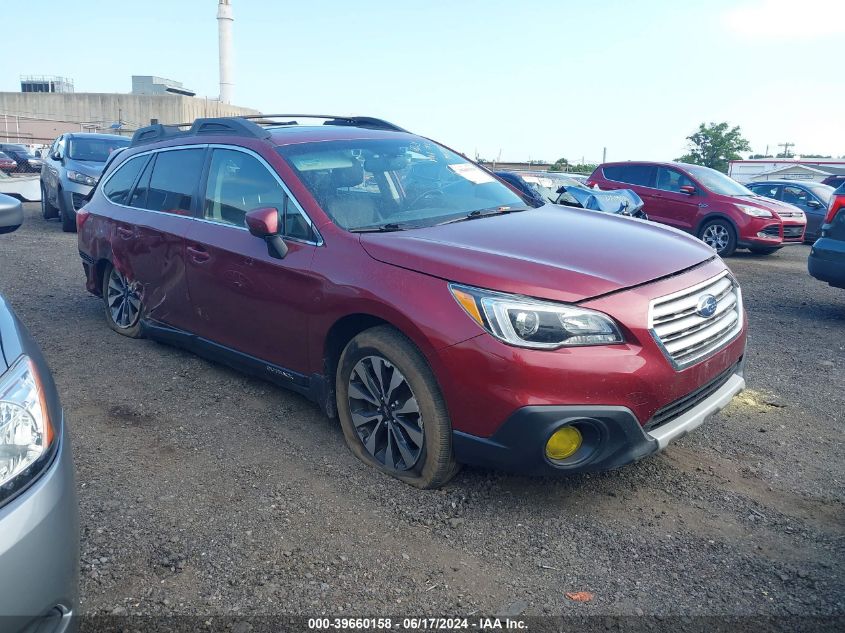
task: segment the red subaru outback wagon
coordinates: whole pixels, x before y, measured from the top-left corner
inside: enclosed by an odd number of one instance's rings
[[[658,451],[725,406],[742,388],[746,327],[740,287],[722,261],[702,242],[654,224],[575,208],[533,207],[491,173],[437,143],[373,118],[317,117],[318,124],[302,124],[303,115],[198,120],[189,128],[156,125],[137,131],[130,146],[114,157],[78,218],[78,241],[90,292],[102,296],[106,321],[113,330],[130,337],[145,336],[174,344],[281,384],[314,400],[331,416],[338,415],[349,447],[363,461],[418,487],[440,487],[465,463],[533,473],[570,473],[612,469]]]
[[[757,194],[720,172],[703,166],[679,163],[625,162],[600,164],[587,181],[591,185],[597,185],[603,189],[631,188],[643,199],[645,212],[650,220],[666,224],[695,235],[710,246],[722,257],[730,256],[738,247],[747,248],[758,254],[772,254],[788,243],[802,244],[806,225],[806,217],[801,209]]]

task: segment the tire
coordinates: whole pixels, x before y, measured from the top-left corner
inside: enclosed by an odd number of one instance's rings
[[[77,231],[76,222],[76,214],[72,209],[68,210],[62,194],[61,188],[59,189],[57,194],[59,215],[61,219],[63,233],[64,232],[72,233]]]
[[[756,254],[765,256],[770,255],[778,251],[779,248],[755,247],[749,247],[749,251]]]
[[[727,257],[732,255],[735,251],[737,247],[737,239],[736,232],[733,226],[729,221],[722,219],[716,219],[705,223],[700,229],[698,237],[714,250],[721,257]]]
[[[427,489],[441,487],[461,469],[453,455],[451,425],[445,403],[433,373],[419,350],[402,334],[390,326],[379,326],[360,333],[349,342],[340,358],[336,375],[337,404],[341,425],[347,444],[354,455],[365,463],[418,488]]]
[[[125,276],[109,262],[104,273],[102,283],[102,295],[106,320],[110,328],[121,335],[133,338],[141,338],[141,317],[143,313],[143,305],[139,296]],[[120,306],[124,306],[124,312],[120,312]]]
[[[46,220],[58,217],[59,213],[58,209],[49,202],[45,188],[42,182],[41,187],[41,207],[42,217]]]

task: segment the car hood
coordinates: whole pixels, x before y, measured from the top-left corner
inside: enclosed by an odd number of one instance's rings
[[[680,231],[639,220],[580,209],[547,205],[538,209],[401,232],[361,234],[360,241],[367,253],[376,260],[452,281],[489,289],[566,302],[576,302],[668,276],[714,258],[713,251],[698,240]]]
[[[757,207],[771,211],[779,214],[783,214],[787,217],[791,217],[798,214],[804,214],[801,209],[793,205],[766,197],[757,195],[749,197],[735,197],[734,200],[739,204],[744,204]]]

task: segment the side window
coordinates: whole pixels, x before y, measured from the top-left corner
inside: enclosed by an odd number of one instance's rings
[[[749,187],[755,194],[767,197],[773,199],[778,199],[779,195],[780,185],[758,184]]]
[[[312,240],[313,236],[309,225],[302,213],[290,199],[276,178],[267,167],[254,157],[241,151],[222,149],[215,149],[212,154],[204,205],[204,217],[211,221],[234,226],[245,227],[245,214],[252,210],[265,207],[276,208],[284,220],[284,236],[306,240]]]
[[[103,194],[111,201],[118,204],[127,205],[130,191],[141,169],[147,161],[148,156],[141,156],[131,158],[120,165],[116,169],[103,186]]]
[[[800,206],[805,206],[807,203],[809,195],[805,190],[798,187],[790,186],[784,186],[782,200],[787,203]]]
[[[607,179],[630,184],[650,187],[654,187],[654,174],[655,170],[653,166],[634,164],[632,165],[621,165],[609,166],[602,169]]]
[[[149,180],[144,202],[140,207],[151,210],[182,215],[190,214],[193,197],[202,173],[205,152],[204,148],[161,151],[156,154]]]
[[[694,186],[693,182],[686,176],[677,170],[664,167],[659,167],[657,174],[657,188],[664,191],[680,193],[682,186]]]
[[[147,163],[130,197],[128,205],[134,207],[145,208],[149,190],[149,186],[151,174],[154,167],[157,155],[153,154]]]

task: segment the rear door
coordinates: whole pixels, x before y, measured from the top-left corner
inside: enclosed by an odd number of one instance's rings
[[[699,208],[703,193],[701,189],[687,176],[677,169],[658,165],[656,177],[656,186],[651,195],[651,200],[646,211],[649,218],[691,233],[696,227]],[[681,187],[695,187],[695,194],[681,193]]]
[[[308,370],[306,338],[309,311],[314,309],[321,282],[309,272],[319,238],[307,218],[270,165],[258,155],[242,148],[217,146],[211,150],[203,196],[201,219],[192,225],[186,240],[187,277],[193,308],[193,331],[203,338],[226,348],[219,353],[229,355],[234,351],[252,358],[239,358],[238,362],[261,363],[262,369],[303,385]],[[284,238],[289,250],[283,260],[269,256],[267,244],[247,231],[244,218],[249,210],[274,207],[280,215],[280,226],[284,226]]]
[[[804,235],[808,238],[817,238],[820,232],[820,228],[827,211],[827,204],[823,203],[820,199],[807,189],[796,185],[784,185],[781,200],[786,203],[791,204],[803,210],[806,216],[807,223]]]
[[[199,186],[206,150],[206,146],[193,146],[189,148],[164,149],[150,154],[134,186],[115,216],[112,239],[113,263],[136,287],[141,296],[147,319],[181,329],[190,330],[192,318],[185,271],[185,235],[193,221],[193,213],[198,207]],[[111,180],[103,187],[108,196],[107,190]],[[122,167],[115,171],[115,177],[121,172]]]

